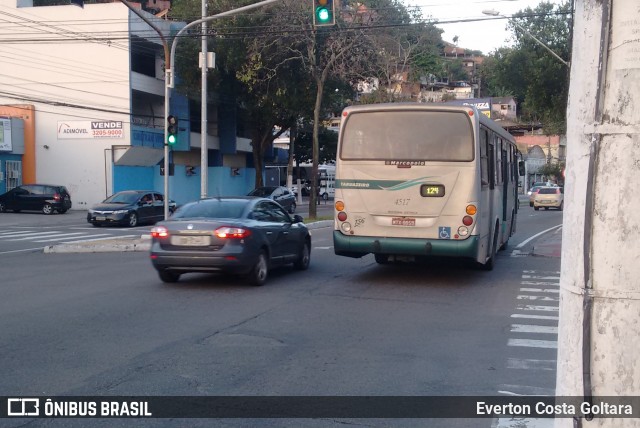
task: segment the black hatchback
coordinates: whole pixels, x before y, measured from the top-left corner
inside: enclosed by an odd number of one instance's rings
[[[154,223],[160,220],[164,219],[164,196],[160,193],[148,190],[128,190],[115,193],[101,203],[93,205],[88,211],[86,220],[94,226],[109,225],[122,225],[133,227],[143,223]],[[174,201],[169,201],[169,211],[173,212],[176,206]]]
[[[296,198],[293,192],[282,186],[267,186],[265,187],[259,187],[250,192],[247,196],[253,196],[267,198],[271,199],[277,202],[286,210],[291,214],[294,214],[296,209]]]
[[[49,215],[56,211],[60,213],[65,213],[71,208],[72,204],[70,195],[65,187],[60,185],[36,184],[18,186],[0,196],[0,212],[11,210],[15,212],[26,211],[40,211],[45,214]]]

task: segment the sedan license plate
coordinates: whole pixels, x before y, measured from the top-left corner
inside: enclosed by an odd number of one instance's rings
[[[206,246],[210,245],[210,236],[171,236],[171,244],[178,246]]]
[[[397,217],[396,218],[392,218],[392,225],[397,226],[415,226],[415,222],[416,222],[415,218]]]
[[[105,221],[106,219],[106,217],[102,216],[96,216],[95,219],[97,221]]]

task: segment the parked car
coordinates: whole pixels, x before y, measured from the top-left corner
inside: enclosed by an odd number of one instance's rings
[[[299,215],[291,217],[280,205],[269,199],[244,197],[221,197],[189,203],[179,208],[170,219],[159,223],[151,230],[152,242],[150,255],[152,263],[163,282],[176,282],[183,272],[227,272],[244,274],[253,285],[265,284],[270,267],[291,263],[299,270],[307,269],[310,261],[311,235]]]
[[[93,206],[88,210],[87,217],[87,221],[94,226],[109,225],[123,225],[134,227],[142,223],[155,223],[160,220],[164,219],[164,196],[158,192],[146,190],[129,190],[116,193],[106,199],[100,203]],[[174,211],[176,207],[176,203],[170,200],[169,205],[170,212]]]
[[[302,196],[309,196],[310,192],[311,186],[309,182],[304,182],[301,184],[302,192]],[[296,197],[298,194],[298,188],[297,184],[293,184],[290,190]]]
[[[283,186],[267,186],[257,188],[250,192],[247,196],[254,196],[272,199],[277,202],[286,210],[291,214],[295,213],[296,207],[296,198],[293,192]]]
[[[1,195],[0,196],[0,213],[11,209],[15,212],[26,211],[40,211],[45,214],[49,215],[56,211],[62,214],[67,212],[72,206],[71,197],[65,186],[44,184],[31,184],[16,187]]]
[[[335,194],[335,189],[333,180],[320,187],[318,191],[319,195],[322,199],[326,201],[330,198],[334,198]]]
[[[529,201],[530,207],[533,207],[534,205],[534,201],[536,193],[544,186],[535,186],[531,188],[528,193],[529,195]]]
[[[535,195],[534,202],[534,210],[539,210],[540,207],[544,207],[546,211],[547,210],[552,207],[556,208],[559,210],[563,210],[563,188],[557,187],[541,187]]]

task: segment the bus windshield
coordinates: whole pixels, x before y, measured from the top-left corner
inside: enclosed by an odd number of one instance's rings
[[[424,111],[396,110],[397,111],[357,112],[349,115],[342,131],[341,142],[340,159],[347,160],[433,161],[463,161],[468,162],[474,160],[474,145],[472,123],[466,112],[430,111],[426,115]]]

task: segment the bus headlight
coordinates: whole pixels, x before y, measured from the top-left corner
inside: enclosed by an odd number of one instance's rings
[[[458,235],[462,236],[466,236],[470,233],[469,232],[468,228],[464,226],[460,226],[458,229]]]
[[[351,230],[351,224],[349,222],[345,222],[340,225],[342,232],[349,233]]]

